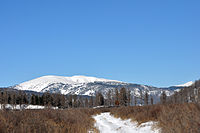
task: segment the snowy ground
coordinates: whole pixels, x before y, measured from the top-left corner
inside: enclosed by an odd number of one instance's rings
[[[18,110],[23,109],[44,109],[45,107],[46,106],[34,105],[28,105],[22,104],[21,106],[19,105],[14,105],[16,106],[13,105],[8,104],[4,105],[5,107],[5,109],[14,109]],[[0,109],[3,109],[4,108],[3,105],[0,105]],[[57,109],[57,107],[50,107],[53,109]]]
[[[138,126],[136,122],[132,122],[129,118],[129,120],[121,120],[120,118],[116,118],[111,115],[109,114],[111,113],[102,113],[99,115],[93,116],[93,117],[96,121],[95,126],[100,132],[101,133],[159,133],[159,130],[157,129],[153,130],[152,127],[152,126],[157,123],[154,122],[148,122],[144,123],[139,126]]]

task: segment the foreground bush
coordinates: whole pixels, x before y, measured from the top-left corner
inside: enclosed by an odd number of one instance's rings
[[[158,117],[159,124],[162,128],[163,133],[200,133],[200,106],[197,104],[175,104],[177,105],[173,105],[163,106],[160,117]]]
[[[104,109],[77,109],[57,110],[52,110],[48,109],[50,110],[33,110],[13,111],[12,110],[6,111],[0,111],[0,132],[3,133],[11,133],[9,132],[16,133],[85,133],[89,130],[95,130],[93,127],[94,123],[94,119],[90,116],[105,111]]]
[[[112,113],[115,117],[119,117],[123,119],[127,119],[131,118],[132,120],[136,120],[140,124],[144,122],[151,121],[156,121],[158,122],[158,126],[162,128],[161,129],[162,133],[200,133],[200,108],[199,104],[195,104],[191,103],[190,104],[186,103],[185,104],[181,104],[161,105],[145,106],[127,107],[123,107],[111,109],[111,115]]]

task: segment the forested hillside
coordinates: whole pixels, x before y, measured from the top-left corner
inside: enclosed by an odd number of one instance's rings
[[[194,81],[196,82],[191,85],[192,86],[185,87],[182,89],[179,90],[181,91],[176,91],[173,95],[167,98],[167,102],[170,103],[189,103],[191,102],[196,103],[200,103],[200,80],[196,80],[198,81]]]

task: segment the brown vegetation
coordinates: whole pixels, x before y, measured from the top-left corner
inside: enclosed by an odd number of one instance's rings
[[[133,121],[137,121],[139,124],[149,121],[157,121],[159,116],[161,112],[161,105],[154,105],[150,106],[133,106],[125,107],[113,108],[110,110],[111,114],[115,116],[115,117],[119,117],[123,119],[130,119],[130,117]]]
[[[2,133],[6,133],[10,132],[15,133],[42,133],[46,132],[51,133],[85,133],[89,130],[95,130],[93,126],[94,124],[94,120],[91,116],[95,114],[100,113],[106,111],[105,109],[76,109],[56,110],[52,110],[48,109],[50,110],[33,110],[13,111],[12,110],[6,111],[0,111],[0,132]]]
[[[159,126],[163,128],[162,129],[163,133],[200,133],[200,106],[199,104],[189,103],[191,104],[186,103],[185,104],[167,105],[162,107],[161,113],[159,118],[158,116]]]
[[[114,91],[109,91],[106,98],[99,92],[96,93],[96,97],[89,97],[84,98],[79,96],[73,95],[69,95],[55,94],[45,93],[41,95],[26,95],[26,93],[21,91],[17,92],[7,91],[0,91],[0,103],[4,108],[0,112],[0,132],[26,133],[35,132],[62,133],[66,132],[75,133],[83,133],[89,130],[95,130],[93,126],[94,124],[94,119],[92,119],[92,115],[107,111],[110,111],[115,117],[119,117],[123,119],[130,119],[138,121],[139,124],[149,121],[157,121],[158,125],[161,129],[163,133],[200,133],[200,80],[197,80],[192,86],[186,87],[177,92],[173,95],[168,98],[164,90],[162,93],[160,99],[160,104],[154,105],[154,99],[146,92],[144,96],[141,93],[140,97],[134,97],[135,106],[130,106],[131,100],[131,95],[130,90],[126,90],[125,88],[117,89]],[[24,110],[20,111],[8,110],[5,109],[5,104],[11,104],[12,106],[26,104],[39,105],[44,105],[47,109],[41,110]],[[113,108],[93,109],[87,107],[94,107],[97,106],[105,106],[110,107],[117,106]],[[52,110],[48,109],[50,106],[54,106],[60,108],[59,110]],[[143,104],[147,106],[137,106],[138,101]],[[149,100],[152,102],[150,106]]]
[[[117,117],[119,117],[123,119],[127,119],[131,118],[133,120],[137,120],[139,124],[144,122],[151,121],[156,121],[158,122],[158,126],[161,127],[162,133],[200,133],[200,105],[192,103],[189,104],[187,103],[183,104],[175,104],[163,105],[143,106],[127,107],[123,107],[111,109],[111,114],[112,114]]]

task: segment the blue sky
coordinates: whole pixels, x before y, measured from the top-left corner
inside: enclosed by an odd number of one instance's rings
[[[155,0],[128,0],[124,1],[120,0],[79,0],[68,1],[37,0],[31,1],[23,0],[0,0],[0,86],[8,86],[16,84],[38,77],[46,75],[57,75],[66,76],[81,75],[92,76],[123,81],[158,86],[166,86],[180,84],[200,78],[200,64],[199,60],[200,54],[200,0],[195,0],[191,1],[187,0],[169,0],[165,1]]]

